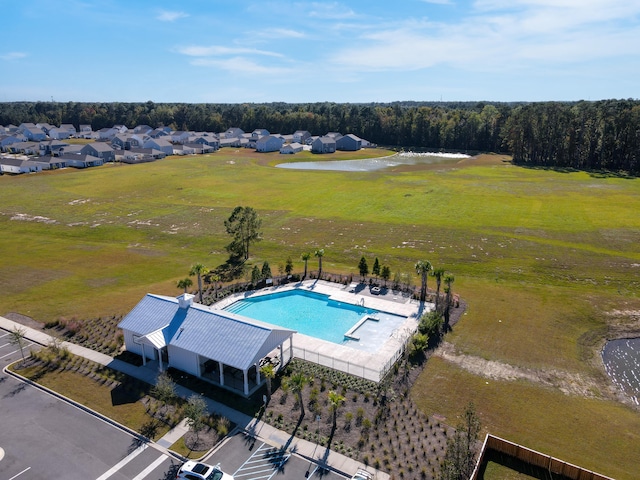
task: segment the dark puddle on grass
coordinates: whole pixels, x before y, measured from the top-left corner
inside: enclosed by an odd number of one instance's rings
[[[632,338],[630,339],[619,339],[608,341],[603,348],[602,355],[605,368],[608,374],[614,383],[619,388],[634,401],[636,405],[640,405],[640,338]]]

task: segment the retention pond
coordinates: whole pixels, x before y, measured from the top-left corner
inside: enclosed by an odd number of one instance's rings
[[[606,371],[616,386],[620,389],[634,401],[636,405],[640,405],[640,338],[632,338],[630,339],[619,339],[608,341],[605,345],[602,352],[603,361]]]

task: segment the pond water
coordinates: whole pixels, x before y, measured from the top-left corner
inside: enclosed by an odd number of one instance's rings
[[[633,338],[631,339],[619,339],[608,341],[605,345],[602,352],[603,360],[607,373],[615,384],[638,405],[640,401],[640,338]]]
[[[401,165],[432,164],[450,163],[471,157],[465,154],[430,152],[421,153],[415,152],[402,152],[388,157],[354,160],[334,160],[314,162],[299,162],[285,163],[277,165],[278,168],[312,170],[349,171],[374,171]]]

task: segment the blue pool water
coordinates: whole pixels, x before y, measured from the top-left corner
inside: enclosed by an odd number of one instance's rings
[[[264,295],[240,300],[228,306],[224,310],[275,325],[291,329],[303,334],[331,342],[371,352],[376,351],[381,345],[407,318],[360,306],[331,300],[329,296],[303,290],[294,289],[288,291]],[[353,334],[354,338],[345,338],[345,334],[363,318],[374,319],[365,321]]]

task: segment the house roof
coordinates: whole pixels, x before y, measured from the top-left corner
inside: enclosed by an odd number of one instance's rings
[[[94,143],[89,143],[84,146],[88,149],[92,149],[97,152],[109,152],[113,151],[113,148],[108,144],[104,142],[92,142]]]
[[[229,312],[211,309],[203,305],[193,303],[186,308],[180,308],[180,299],[158,295],[147,294],[125,317],[118,326],[124,330],[129,330],[146,338],[148,342],[158,346],[171,345],[245,371],[296,332],[244,317]]]

